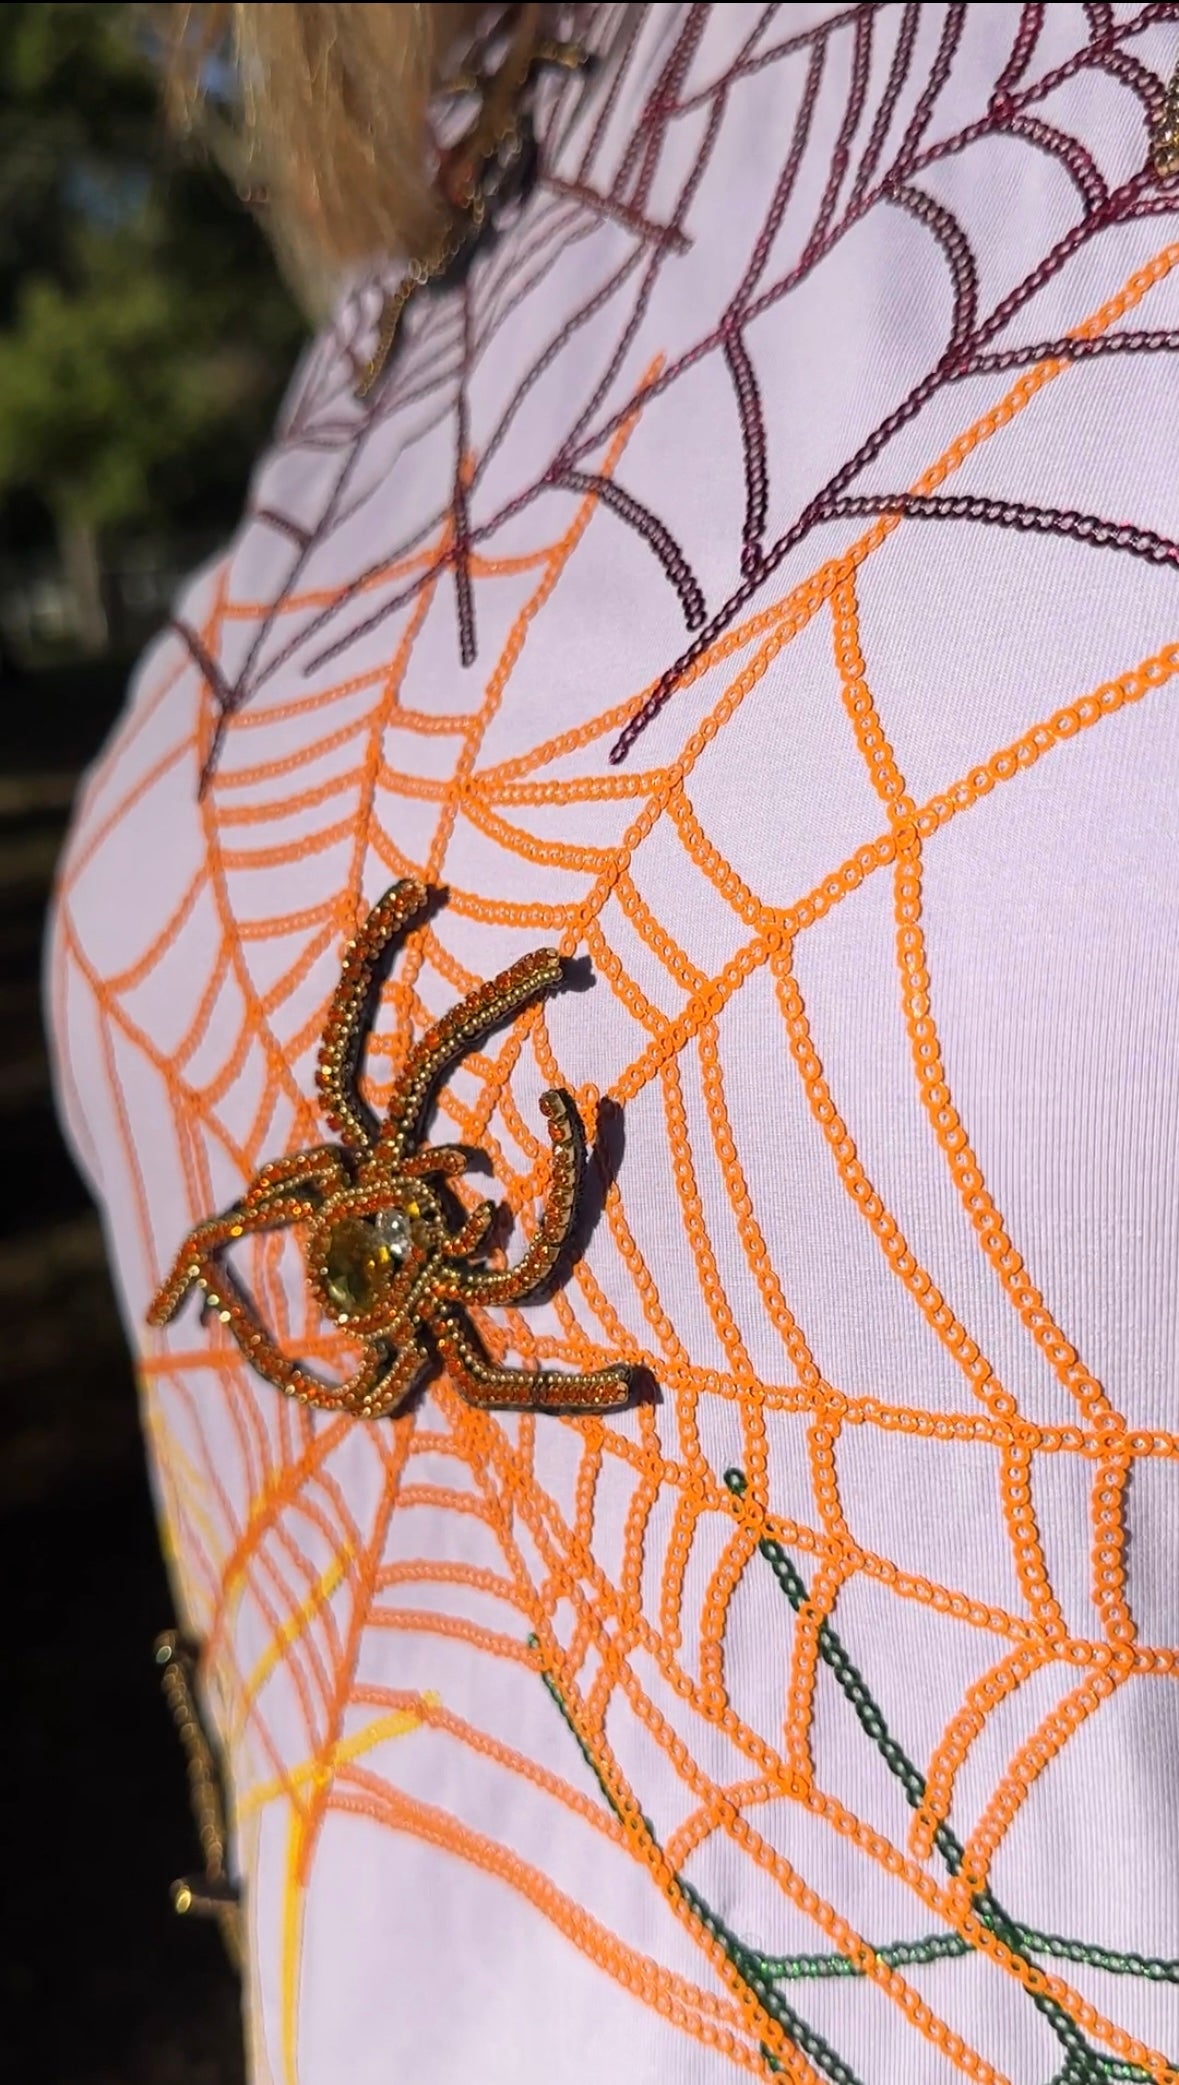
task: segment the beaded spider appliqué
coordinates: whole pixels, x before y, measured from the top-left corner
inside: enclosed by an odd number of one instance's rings
[[[377,1418],[400,1407],[431,1358],[427,1335],[466,1401],[485,1408],[597,1412],[626,1402],[632,1373],[624,1363],[577,1375],[497,1366],[487,1355],[467,1315],[468,1307],[513,1304],[532,1294],[552,1273],[571,1235],[583,1156],[581,1125],[570,1096],[553,1089],[540,1098],[552,1148],[552,1176],[540,1223],[521,1259],[505,1269],[482,1264],[497,1206],[484,1200],[452,1226],[443,1193],[430,1183],[456,1178],[470,1163],[463,1148],[420,1143],[425,1108],[440,1078],[477,1039],[562,979],[561,960],[553,950],[535,951],[468,995],[411,1048],[379,1128],[356,1092],[368,1003],[377,965],[392,939],[428,902],[424,885],[403,879],[380,900],[347,950],[318,1055],[317,1084],[327,1123],[340,1139],[265,1164],[237,1205],[195,1227],[150,1308],[149,1323],[162,1326],[174,1316],[190,1289],[197,1285],[257,1371],[280,1390],[318,1408]],[[355,1372],[339,1384],[329,1384],[283,1352],[242,1296],[220,1255],[243,1236],[306,1225],[306,1260],[313,1298],[365,1351]]]

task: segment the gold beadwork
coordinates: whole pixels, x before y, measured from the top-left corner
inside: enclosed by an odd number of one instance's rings
[[[489,73],[477,61],[449,83],[448,93],[475,96],[478,108],[466,133],[442,154],[437,186],[449,218],[432,248],[411,263],[397,286],[383,301],[375,348],[356,385],[356,398],[364,400],[379,380],[397,340],[403,314],[416,292],[441,279],[472,251],[486,229],[490,211],[525,168],[531,134],[522,101],[538,70],[546,65],[573,71],[587,64],[589,55],[581,45],[540,36],[544,8],[535,4],[514,8],[515,22],[508,49],[499,67]]]
[[[195,1687],[196,1652],[175,1629],[167,1631],[155,1641],[155,1660],[160,1671],[165,1698],[185,1754],[193,1813],[205,1865],[201,1877],[182,1877],[171,1885],[171,1902],[177,1914],[216,1919],[225,1945],[235,1966],[240,1965],[239,1897],[226,1869],[227,1832],[217,1765],[197,1707]]]
[[[540,1097],[553,1152],[550,1190],[534,1238],[516,1265],[498,1270],[479,1263],[496,1215],[495,1205],[482,1201],[452,1227],[443,1189],[433,1187],[466,1171],[469,1155],[457,1146],[424,1147],[418,1140],[427,1102],[440,1078],[476,1040],[562,980],[562,963],[554,950],[536,950],[466,996],[411,1049],[379,1129],[374,1130],[356,1090],[365,1014],[377,965],[393,937],[428,902],[425,886],[407,878],[379,900],[347,951],[320,1047],[316,1079],[327,1122],[340,1139],[265,1164],[236,1207],[195,1227],[149,1310],[149,1323],[166,1324],[195,1284],[261,1375],[284,1392],[317,1407],[375,1419],[400,1407],[430,1361],[427,1334],[466,1401],[485,1408],[596,1412],[623,1405],[631,1389],[631,1369],[623,1363],[580,1374],[512,1369],[491,1362],[467,1317],[468,1306],[513,1305],[549,1279],[572,1233],[583,1154],[582,1128],[571,1098],[555,1088]],[[355,1373],[338,1385],[326,1384],[284,1353],[242,1299],[217,1256],[242,1235],[306,1225],[306,1258],[312,1293],[321,1310],[366,1347]]]
[[[1152,160],[1155,172],[1161,178],[1168,178],[1179,174],[1179,65],[1177,65],[1169,83],[1160,114],[1153,129],[1151,146]]]

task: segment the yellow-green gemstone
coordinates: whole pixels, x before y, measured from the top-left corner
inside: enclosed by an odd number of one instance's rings
[[[409,1225],[400,1211],[383,1212],[373,1223],[356,1217],[342,1220],[330,1237],[324,1261],[325,1285],[329,1298],[342,1313],[365,1315],[372,1311],[380,1301],[397,1266],[404,1260],[410,1244]]]
[[[366,1314],[376,1306],[387,1284],[393,1257],[371,1225],[358,1219],[347,1219],[337,1226],[330,1239],[325,1256],[325,1287],[332,1302],[344,1313]]]

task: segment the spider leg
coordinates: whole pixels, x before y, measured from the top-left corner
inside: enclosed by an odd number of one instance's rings
[[[400,1164],[399,1169],[405,1176],[413,1178],[429,1177],[433,1175],[453,1177],[465,1172],[469,1164],[469,1154],[460,1146],[423,1146]]]
[[[567,1242],[573,1222],[582,1163],[583,1146],[580,1123],[570,1097],[557,1089],[542,1094],[540,1105],[545,1116],[552,1148],[552,1168],[549,1188],[539,1227],[520,1260],[506,1269],[462,1270],[461,1293],[464,1300],[486,1305],[514,1301],[529,1294],[549,1276]]]
[[[380,899],[346,949],[341,975],[330,1005],[317,1062],[316,1082],[327,1120],[347,1148],[362,1156],[370,1152],[372,1141],[368,1120],[355,1092],[361,1026],[374,969],[388,943],[427,902],[427,891],[416,879],[402,879]]]
[[[565,1374],[550,1370],[528,1371],[493,1364],[459,1313],[441,1306],[430,1313],[427,1319],[454,1385],[469,1404],[486,1410],[540,1410],[569,1413],[612,1410],[626,1403],[632,1387],[632,1372],[626,1364],[615,1364],[583,1374]]]
[[[499,975],[470,993],[420,1039],[409,1053],[393,1093],[378,1142],[378,1150],[386,1160],[402,1165],[414,1141],[432,1088],[468,1047],[493,1027],[507,1020],[529,1001],[561,982],[562,962],[555,951],[540,949],[521,959]]]
[[[281,1392],[320,1411],[344,1412],[367,1419],[384,1415],[400,1403],[427,1358],[419,1348],[415,1354],[398,1353],[393,1359],[379,1346],[370,1347],[357,1369],[340,1383],[329,1383],[307,1370],[301,1363],[284,1355],[265,1334],[252,1344],[237,1336],[253,1367]],[[250,1322],[249,1331],[258,1334]]]
[[[475,1253],[484,1242],[496,1216],[496,1205],[488,1201],[482,1201],[467,1214],[459,1229],[447,1242],[445,1249],[448,1257],[464,1258]],[[466,1270],[462,1271],[465,1286]]]
[[[244,1236],[306,1220],[315,1214],[317,1205],[306,1197],[288,1196],[249,1210],[244,1203],[194,1227],[177,1255],[170,1273],[155,1295],[147,1315],[149,1324],[161,1327],[173,1317],[190,1288],[197,1283],[211,1294],[222,1278],[214,1256],[220,1249]]]
[[[393,1412],[402,1404],[429,1360],[426,1350],[411,1329],[390,1362],[387,1356],[382,1358],[382,1371],[362,1395],[353,1394],[348,1408],[364,1419],[380,1418]]]
[[[276,1196],[297,1187],[315,1187],[325,1198],[351,1184],[343,1155],[337,1147],[324,1145],[287,1155],[264,1165],[242,1198],[241,1207],[253,1213],[259,1212]]]

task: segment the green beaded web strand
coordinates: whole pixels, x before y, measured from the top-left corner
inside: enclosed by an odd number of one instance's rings
[[[681,1898],[719,1944],[743,1982],[790,2039],[834,2085],[861,2085],[861,2081],[828,2042],[796,2012],[776,1986],[780,1984],[863,1977],[862,1969],[838,1952],[775,1957],[756,1950],[733,1933],[698,1891],[681,1874],[675,1882]],[[1179,1962],[1148,1957],[1039,1931],[1009,1916],[989,1888],[975,1895],[972,1906],[981,1921],[1022,1961],[1036,1955],[1078,1963],[1111,1974],[1179,1984]],[[918,1809],[925,1797],[926,1780],[890,1732],[886,1720],[829,1620],[818,1631],[818,1651],[851,1705],[862,1728],[902,1788],[911,1807]],[[1027,1996],[1053,2030],[1065,2058],[1048,2085],[1151,2085],[1141,2067],[1095,2051],[1071,2017],[1047,1995],[1028,1991]],[[890,1967],[920,1966],[970,1955],[971,1947],[958,1933],[935,1933],[918,1939],[875,1945],[873,1952]],[[757,1546],[792,1609],[797,1613],[809,1599],[804,1581],[781,1543],[766,1537]],[[613,1814],[621,1820],[621,1812],[553,1676],[542,1668],[541,1677]],[[945,1822],[936,1829],[934,1844],[950,1874],[958,1872],[964,1848]],[[740,1469],[729,1469],[724,1481],[735,1498],[744,1495],[746,1480]],[[760,2050],[771,2074],[783,2068],[769,2049]],[[531,1634],[527,1646],[538,1653],[539,1640]],[[643,1824],[658,1845],[649,1819]]]
[[[859,2078],[822,2037],[794,2009],[776,1989],[764,1967],[760,1956],[733,1934],[699,1892],[680,1875],[674,1881],[680,1897],[723,1950],[735,1970],[762,2007],[802,2053],[806,2054],[834,2085],[863,2085]],[[552,1675],[542,1669],[541,1678],[595,1779],[611,1812],[622,1822],[621,1812],[570,1712],[561,1691]],[[770,2073],[780,2073],[783,2067],[764,2044],[760,2051]],[[650,1820],[644,1817],[643,1823],[654,1843],[659,1844]],[[533,1634],[527,1639],[530,1650],[539,1651],[538,1639]]]
[[[1179,1963],[1121,1954],[1080,1941],[1043,1934],[1010,1917],[989,1888],[973,1897],[972,1907],[980,1919],[1013,1954],[1026,1963],[1032,1954],[1056,1956],[1117,1974],[1139,1975],[1154,1981],[1179,1982]],[[822,1623],[818,1633],[819,1654],[849,1701],[860,1724],[899,1783],[910,1806],[917,1810],[925,1798],[926,1780],[889,1731],[886,1720],[829,1620]],[[1044,1993],[1027,1992],[1031,2002],[1051,2026],[1065,2053],[1065,2063],[1050,2085],[1103,2085],[1116,2077],[1141,2085],[1148,2085],[1147,2075],[1138,2065],[1121,2064],[1095,2050],[1065,2010]],[[792,1608],[797,1613],[809,1598],[806,1585],[782,1544],[766,1537],[757,1546]],[[950,1874],[957,1874],[965,1849],[945,1822],[935,1832],[934,1843]],[[800,1966],[815,1957],[795,1957],[773,1967],[782,1980],[808,1972]],[[925,1960],[971,1952],[958,1936],[933,1936],[938,1943],[952,1937],[959,1946],[939,1948]],[[725,1483],[736,1498],[744,1495],[747,1480],[738,1468],[725,1472]],[[893,1959],[889,1945],[876,1951],[886,1960]]]

